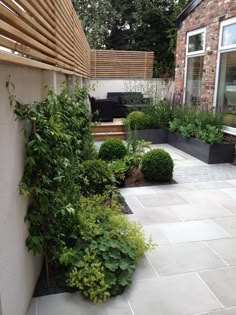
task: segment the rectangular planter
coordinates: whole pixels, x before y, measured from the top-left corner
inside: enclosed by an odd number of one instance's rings
[[[232,163],[234,159],[235,145],[230,143],[214,144],[209,144],[205,143],[198,139],[193,138],[187,139],[183,138],[181,134],[169,132],[168,137],[168,143],[173,146],[191,155],[208,164],[228,163]]]
[[[138,130],[134,131],[134,130],[131,131],[132,135],[137,137],[139,140],[143,140],[152,142],[154,144],[168,143],[168,130],[164,129],[146,129],[144,130]]]

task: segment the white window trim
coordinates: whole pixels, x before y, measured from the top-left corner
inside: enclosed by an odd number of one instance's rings
[[[184,83],[183,103],[185,106],[186,102],[186,93],[187,79],[187,75],[188,59],[191,58],[205,55],[206,43],[206,27],[204,27],[187,33],[186,50],[185,66]],[[189,37],[194,36],[192,35],[202,34],[200,33],[204,33],[203,44],[203,50],[192,52],[189,53],[188,51],[189,41]]]
[[[236,128],[228,126],[224,126],[224,131],[227,135],[228,134],[236,136]]]
[[[204,27],[205,28],[196,29],[198,30],[191,31],[187,33],[187,39],[186,52],[186,56],[193,56],[201,54],[204,54],[205,52],[206,36],[206,28]],[[189,38],[195,35],[201,34],[202,32],[204,36],[203,37],[203,49],[201,50],[196,51],[192,52],[188,52],[189,44]]]
[[[228,25],[235,24],[236,24],[236,17],[234,17],[221,22],[220,29],[219,41],[218,46],[218,53],[216,65],[216,76],[215,85],[214,98],[213,107],[215,112],[217,109],[218,87],[219,85],[220,68],[220,64],[221,56],[223,53],[232,52],[236,52],[236,45],[222,46],[223,31],[223,27]],[[224,130],[226,133],[236,135],[236,128],[228,126],[226,126],[225,125]]]
[[[231,24],[236,24],[236,18],[234,17],[235,18],[231,18],[222,22],[221,23],[220,28],[219,45],[219,51],[223,51],[227,50],[236,49],[236,44],[234,44],[226,46],[222,46],[223,32],[223,28],[226,26],[233,25]]]

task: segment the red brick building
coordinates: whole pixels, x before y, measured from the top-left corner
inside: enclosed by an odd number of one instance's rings
[[[236,0],[192,0],[182,13],[177,18],[178,35],[177,39],[176,60],[175,93],[175,100],[188,105],[199,105],[225,113],[228,131],[236,135]]]

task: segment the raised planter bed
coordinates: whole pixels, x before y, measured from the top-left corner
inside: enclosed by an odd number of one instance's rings
[[[138,130],[134,131],[134,130],[131,131],[132,135],[137,137],[139,140],[143,140],[152,142],[154,144],[168,143],[168,130],[164,129],[145,129],[143,130]]]
[[[169,132],[168,137],[168,143],[173,146],[193,156],[206,163],[211,164],[228,163],[232,163],[234,159],[235,145],[230,143],[214,144],[209,144],[205,143],[198,139],[193,138],[189,139],[184,138],[178,133],[173,133]]]

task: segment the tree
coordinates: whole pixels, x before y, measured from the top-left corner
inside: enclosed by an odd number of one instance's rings
[[[102,48],[106,48],[106,39],[109,35],[109,31],[112,26],[112,21],[111,17],[114,13],[110,0],[72,0],[75,9],[81,21],[86,35],[91,48],[97,49]]]
[[[176,35],[175,19],[177,15],[186,3],[187,0],[154,0],[73,0],[74,6],[80,17],[84,26],[87,37],[92,48],[99,48],[123,50],[133,50],[154,51],[155,56],[154,67],[154,75],[159,76],[164,73],[168,73],[173,74],[174,66],[174,55]]]

